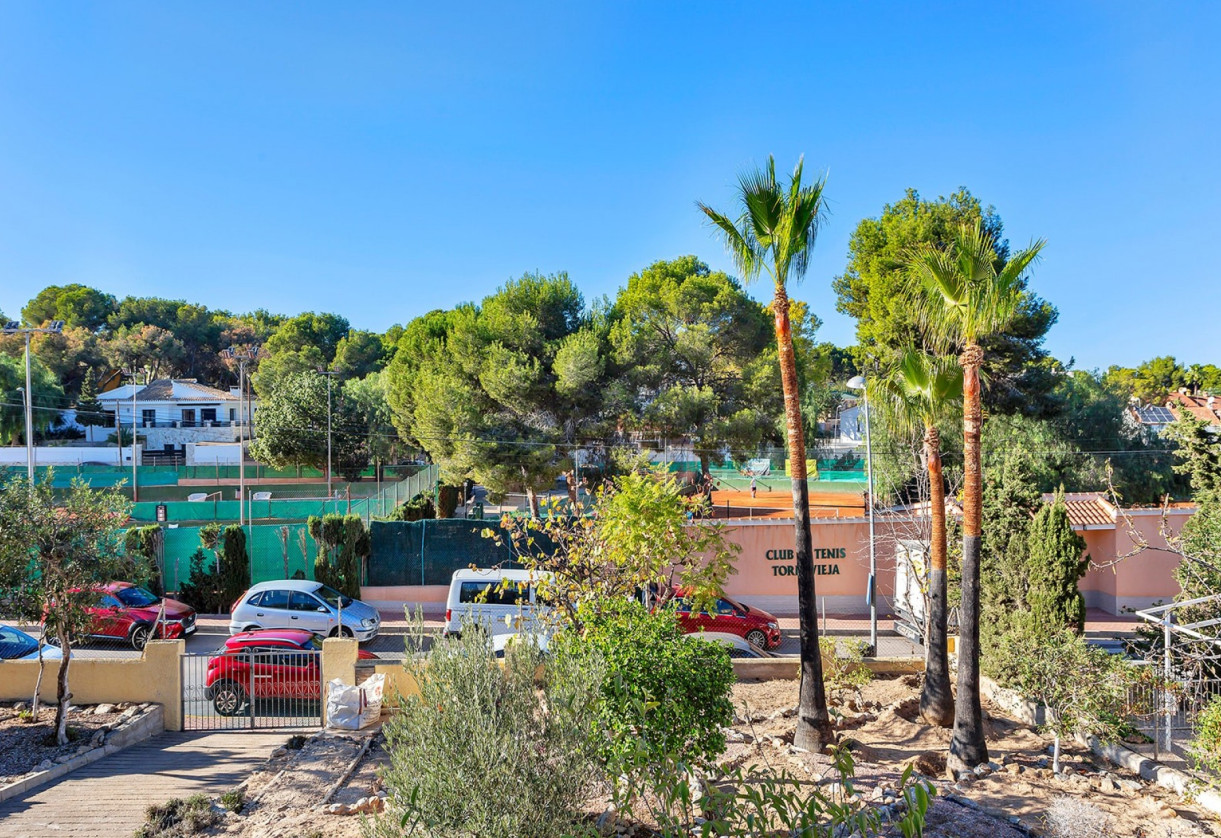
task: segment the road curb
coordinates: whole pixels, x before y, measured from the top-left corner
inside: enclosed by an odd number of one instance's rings
[[[27,775],[21,779],[0,788],[0,803],[64,776],[78,769],[131,746],[147,740],[164,731],[164,713],[161,705],[155,704],[123,728],[112,732],[114,736],[109,736],[103,745],[44,771]]]

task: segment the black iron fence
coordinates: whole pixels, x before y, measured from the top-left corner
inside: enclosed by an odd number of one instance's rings
[[[181,656],[183,725],[186,730],[244,730],[278,728],[314,728],[322,726],[325,699],[320,652],[286,648],[249,650],[236,653]]]

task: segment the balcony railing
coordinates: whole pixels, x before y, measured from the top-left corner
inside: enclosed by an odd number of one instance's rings
[[[137,421],[140,428],[164,428],[168,429],[189,428],[225,428],[230,427],[234,428],[250,425],[254,422],[238,420],[166,420],[162,419],[154,420],[141,420]],[[122,422],[124,427],[130,427],[130,418]]]

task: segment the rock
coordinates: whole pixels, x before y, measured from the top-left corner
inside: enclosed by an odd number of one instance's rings
[[[12,705],[12,709],[17,712],[27,711],[29,707],[26,702],[22,701],[18,701]]]
[[[50,770],[53,766],[53,762],[49,759],[43,759],[34,769],[35,772],[40,772]]]
[[[1061,768],[1061,773],[1066,776],[1070,776],[1076,773],[1076,768],[1071,765],[1063,765]]]
[[[974,781],[976,777],[973,771],[962,771],[957,775],[956,780],[959,785],[968,785]]]
[[[926,751],[907,761],[916,772],[928,777],[938,777],[945,771],[945,757],[944,753],[933,751]]]
[[[1036,767],[1041,768],[1046,768],[1050,766],[1050,760],[1046,757],[1041,757],[1035,763]]]
[[[792,718],[796,716],[798,712],[798,706],[794,706],[782,710],[780,715],[784,718]]]
[[[284,746],[280,746],[273,750],[270,756],[270,759],[277,759],[285,757],[288,753],[288,749]]]
[[[1120,779],[1115,781],[1120,789],[1127,792],[1138,793],[1142,791],[1142,786],[1139,781],[1128,779]]]
[[[1016,775],[1024,772],[1025,770],[1024,766],[1012,762],[1005,765],[1004,770],[1008,773]]]
[[[999,764],[993,761],[988,762],[983,764],[993,773],[998,771],[1002,768]]]
[[[92,750],[90,746],[86,744],[78,747],[75,752],[75,756],[80,756],[85,754]]]
[[[985,777],[992,773],[993,769],[986,763],[975,766],[972,770],[975,776],[981,778]]]
[[[94,732],[90,740],[90,748],[97,748],[103,744],[105,736],[105,731],[99,730]]]
[[[114,705],[105,703],[96,706],[92,712],[96,715],[104,715],[112,713],[115,711]]]
[[[328,814],[337,815],[346,815],[350,813],[351,809],[347,804],[335,803],[328,806],[326,810]]]
[[[124,722],[133,718],[140,713],[140,709],[134,706],[130,706],[124,710],[121,716],[121,721]]]
[[[55,758],[55,763],[62,764],[67,762],[74,758],[72,754],[63,754]]]
[[[1098,787],[1100,791],[1107,792],[1114,792],[1119,790],[1119,787],[1111,777],[1103,776],[1098,782]]]

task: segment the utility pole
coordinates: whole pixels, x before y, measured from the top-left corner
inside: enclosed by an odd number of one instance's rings
[[[864,377],[857,375],[848,382],[848,387],[862,391],[865,427],[868,510],[869,544],[869,554],[870,570],[867,595],[870,608],[870,656],[877,656],[877,613],[876,590],[876,563],[874,517],[874,496],[869,407],[866,381]]]
[[[328,500],[333,498],[332,479],[333,468],[332,463],[332,379],[339,373],[319,367],[318,370],[319,374],[325,376],[327,380],[327,479]]]
[[[136,376],[138,371],[134,368],[122,370],[125,375],[131,376],[132,396],[132,481],[133,502],[138,501],[137,445],[137,394],[138,390]],[[119,434],[121,445],[121,430]],[[116,418],[118,413],[116,405]]]
[[[27,480],[32,490],[34,482],[34,456],[32,410],[31,343],[31,335],[35,333],[61,333],[65,322],[61,320],[54,320],[45,328],[22,328],[20,321],[9,321],[5,323],[2,330],[3,334],[23,334],[25,351],[25,385],[24,392],[25,426],[25,438],[27,450]]]
[[[237,360],[239,368],[239,404],[238,415],[239,437],[239,526],[244,526],[246,522],[245,457],[245,429],[249,401],[246,397],[245,383],[246,379],[245,372],[247,364],[261,357],[261,347],[255,344],[247,347],[232,346],[221,351],[219,355],[228,360]]]

